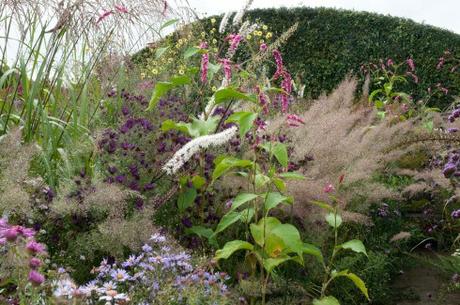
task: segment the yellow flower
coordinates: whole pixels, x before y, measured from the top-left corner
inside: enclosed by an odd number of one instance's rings
[[[261,31],[257,31],[257,36],[262,36],[263,32]]]
[[[157,69],[153,69],[152,72],[152,74],[157,75],[158,74],[158,70]]]
[[[186,72],[185,71],[181,69],[177,72],[181,75],[182,75]]]
[[[262,39],[258,42],[261,44],[265,43],[266,42]]]
[[[216,32],[216,28],[212,28],[211,30],[211,34],[212,33]]]
[[[263,30],[267,30],[268,28],[268,26],[266,25],[264,25],[262,26]]]
[[[206,33],[205,32],[201,32],[201,36],[203,39],[206,35]]]
[[[218,52],[218,48],[213,48],[213,52],[217,53]]]
[[[213,86],[212,89],[213,92],[217,91],[217,87],[215,86]]]
[[[247,40],[251,40],[252,37],[249,33],[246,37]]]
[[[172,63],[173,62],[173,58],[169,58],[167,59],[168,63]]]
[[[212,42],[214,44],[218,43],[217,42],[217,39],[213,39]]]
[[[267,40],[268,39],[272,38],[273,34],[270,32],[269,31],[266,35]]]
[[[141,79],[144,79],[146,75],[144,75],[146,74],[142,72],[140,75]]]
[[[183,39],[182,38],[178,40],[178,43],[181,44],[183,43]]]
[[[212,24],[216,23],[216,19],[214,18],[212,18],[211,21]]]

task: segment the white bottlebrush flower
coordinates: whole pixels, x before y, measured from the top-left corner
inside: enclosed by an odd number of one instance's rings
[[[231,15],[234,13],[232,12],[229,12],[225,13],[221,21],[219,28],[219,33],[224,33],[226,28]]]
[[[232,22],[233,26],[236,26],[240,24],[241,23],[245,13],[249,8],[252,5],[253,1],[254,0],[248,0],[245,6],[239,11],[237,13],[234,17]]]
[[[211,135],[207,135],[196,138],[192,140],[186,144],[179,150],[175,153],[173,157],[164,165],[163,170],[171,175],[175,173],[196,153],[203,149],[207,148],[211,146],[218,146],[226,143],[232,138],[236,135],[238,129],[235,125],[219,133]]]
[[[258,25],[257,23],[250,24],[248,21],[245,21],[242,25],[239,30],[239,35],[245,38],[246,37],[251,33],[255,31],[257,29]]]

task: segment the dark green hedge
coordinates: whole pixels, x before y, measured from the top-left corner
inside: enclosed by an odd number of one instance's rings
[[[293,75],[299,73],[306,86],[305,93],[315,97],[324,91],[331,91],[350,71],[358,74],[360,65],[390,57],[396,62],[401,62],[412,56],[417,67],[416,71],[421,81],[419,85],[413,88],[418,97],[423,96],[429,86],[439,83],[451,89],[452,93],[456,93],[459,88],[458,79],[454,78],[448,73],[448,69],[436,70],[437,61],[443,54],[445,50],[455,51],[460,49],[460,35],[434,27],[416,23],[410,20],[364,12],[357,12],[324,8],[315,9],[304,7],[291,9],[258,9],[250,12],[246,15],[253,20],[259,19],[269,26],[275,34],[280,34],[288,29],[294,22],[299,22],[299,29],[282,49],[284,59]],[[438,105],[443,106],[448,102],[445,100],[438,100]]]
[[[364,12],[359,12],[322,8],[311,8],[303,7],[288,9],[258,9],[248,12],[246,17],[254,21],[258,19],[270,27],[275,37],[285,31],[296,22],[300,23],[297,31],[282,48],[283,58],[294,77],[298,75],[306,85],[305,94],[315,98],[324,91],[328,92],[336,87],[341,80],[349,73],[359,74],[359,67],[370,62],[374,62],[391,57],[396,62],[405,61],[409,56],[413,58],[417,67],[416,72],[421,81],[419,85],[409,89],[416,93],[415,98],[422,97],[429,86],[439,83],[448,88],[452,94],[457,94],[460,86],[458,77],[453,77],[447,69],[437,70],[436,65],[445,50],[453,52],[460,51],[460,35],[431,26],[416,23],[410,20]],[[443,107],[450,101],[445,97],[433,100],[433,104]]]

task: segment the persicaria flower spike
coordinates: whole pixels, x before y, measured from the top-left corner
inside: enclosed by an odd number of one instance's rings
[[[207,52],[202,55],[201,64],[201,79],[202,83],[206,83],[207,82],[207,78],[209,61],[209,55]],[[208,45],[204,42],[203,41],[200,45],[200,48],[203,49],[207,49]]]
[[[96,20],[96,24],[98,24],[108,17],[113,14],[113,11],[111,10],[104,10],[100,15],[97,21]]]
[[[412,58],[410,58],[406,60],[406,62],[412,72],[415,71],[415,64]]]
[[[223,66],[224,74],[224,75],[228,82],[229,81],[231,80],[231,61],[228,59],[222,59],[220,60]]]

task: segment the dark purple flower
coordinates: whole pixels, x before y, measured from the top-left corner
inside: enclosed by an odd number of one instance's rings
[[[454,127],[455,128],[448,128],[448,133],[455,133],[459,131],[459,129]]]
[[[447,178],[451,177],[455,172],[456,170],[456,165],[452,163],[447,163],[444,167],[443,171],[443,175]]]
[[[144,186],[144,191],[148,191],[153,189],[155,188],[155,184],[153,183],[146,183]]]
[[[181,219],[181,221],[184,226],[188,228],[192,227],[193,225],[190,219],[191,218],[185,217]]]
[[[125,180],[125,176],[123,175],[119,175],[115,177],[116,182],[121,183],[123,183]]]
[[[29,267],[33,269],[37,269],[38,268],[42,265],[42,261],[39,259],[35,257],[32,257],[29,262]]]
[[[44,252],[45,248],[43,244],[39,243],[34,240],[30,240],[26,245],[26,250],[32,254],[36,254]]]
[[[130,112],[128,106],[124,105],[122,106],[122,110],[121,110],[123,115],[125,116],[129,115]]]
[[[114,166],[110,166],[109,165],[108,170],[110,174],[115,174],[117,172],[117,168]]]
[[[451,217],[454,219],[460,219],[460,209],[459,209],[457,210],[456,210],[451,213]]]

